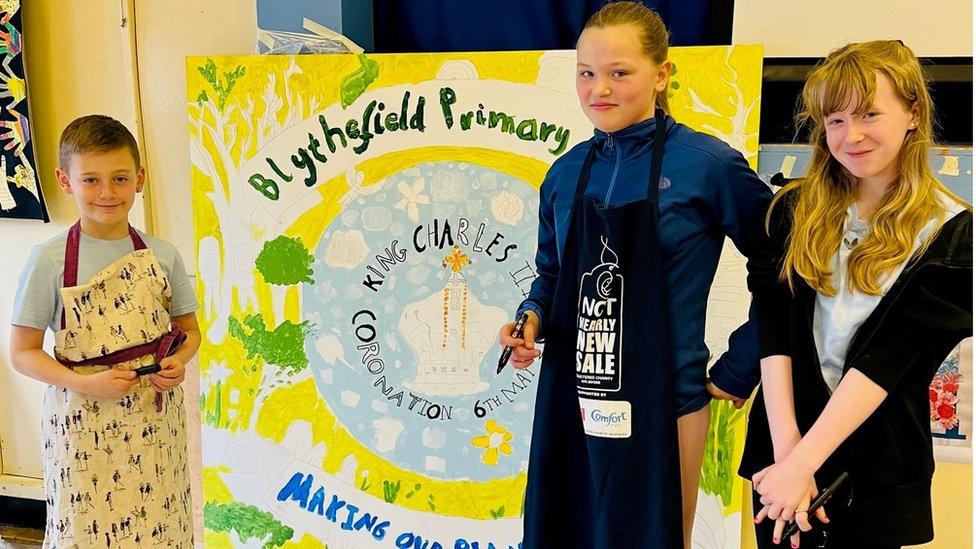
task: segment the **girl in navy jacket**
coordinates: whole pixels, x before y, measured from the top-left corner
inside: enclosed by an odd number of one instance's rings
[[[614,493],[613,482],[594,472],[604,445],[623,445],[599,437],[618,437],[634,442],[654,421],[634,422],[633,431],[592,434],[588,421],[613,416],[595,404],[613,406],[626,418],[646,408],[640,396],[633,399],[614,397],[614,364],[592,366],[585,354],[592,319],[583,319],[586,300],[578,298],[590,266],[583,267],[583,239],[596,239],[593,255],[611,267],[649,258],[647,265],[660,274],[663,307],[655,309],[628,300],[647,288],[657,289],[657,274],[637,268],[632,275],[621,270],[624,288],[601,287],[600,291],[622,291],[625,306],[622,313],[622,344],[614,360],[629,360],[623,367],[623,384],[648,374],[646,398],[667,399],[667,404],[655,417],[677,431],[670,448],[679,447],[684,543],[690,539],[711,398],[723,398],[742,406],[759,380],[755,324],[749,321],[732,334],[728,350],[705,375],[709,352],[704,342],[706,303],[726,236],[748,257],[754,254],[748,228],[759,224],[772,195],[739,153],[720,140],[687,128],[667,115],[667,86],[671,65],[667,58],[667,31],[658,15],[637,2],[613,2],[591,17],[577,44],[577,91],[583,111],[596,128],[592,139],[577,145],[554,163],[541,186],[536,280],[518,313],[528,312],[529,319],[521,339],[512,338],[513,322],[501,328],[500,343],[515,347],[511,361],[518,368],[528,367],[540,354],[534,343],[546,337],[546,356],[551,359],[557,345],[575,350],[579,404],[574,417],[560,418],[546,395],[537,401],[532,452],[536,453],[577,434],[553,435],[544,427],[563,421],[581,422],[579,450],[590,454],[590,463],[581,465],[593,475],[594,498],[627,502],[627,493]],[[593,216],[646,201],[655,194],[648,234],[641,233],[641,215],[615,233],[600,244],[595,227],[576,217],[584,207],[593,207]],[[659,541],[643,541],[589,533],[576,536],[573,547],[671,546]],[[572,300],[562,312],[574,318],[565,334],[553,335],[554,322],[565,320],[554,314],[560,283],[570,289],[564,293]],[[529,466],[529,496],[526,503],[527,546],[532,546],[530,517],[536,468],[557,466],[532,459]],[[625,258],[613,241],[637,238],[644,258]],[[627,339],[628,322],[639,318],[656,325],[639,337]],[[667,346],[666,360],[655,361],[650,355],[627,359],[627,353]],[[625,467],[636,490],[657,489],[635,469]],[[657,179],[650,182],[655,144],[661,142],[664,156]],[[565,364],[543,363],[542,369],[573,369],[571,351]],[[680,477],[664,458],[656,467],[672,478]],[[611,381],[611,389],[587,392],[586,386]],[[667,385],[662,396],[651,396],[650,388]],[[680,508],[677,494],[662,506]],[[671,521],[670,515],[656,515],[648,521]],[[680,547],[682,517],[678,513],[676,522]],[[576,476],[571,467],[560,462],[567,476]],[[564,513],[563,523],[573,526],[572,514]],[[566,500],[589,496],[566,493]],[[567,394],[575,401],[578,393],[569,387]],[[611,318],[602,328],[614,329]],[[560,504],[552,491],[548,500]],[[547,392],[544,378],[539,395]],[[562,505],[581,505],[567,500]],[[643,459],[653,463],[654,454]]]

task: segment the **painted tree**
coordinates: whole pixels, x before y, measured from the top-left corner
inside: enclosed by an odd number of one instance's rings
[[[264,540],[263,548],[282,547],[286,542],[292,539],[294,532],[292,528],[284,525],[274,517],[271,513],[263,511],[253,506],[239,503],[221,504],[211,501],[204,506],[204,524],[207,529],[217,532],[226,532],[235,531],[242,542],[246,542],[251,539]]]
[[[272,240],[265,242],[261,251],[256,258],[256,266],[269,284],[280,285],[291,285],[301,283],[313,283],[311,276],[313,272],[310,266],[314,258],[303,244],[299,238],[289,238],[282,235]]]
[[[258,313],[245,317],[243,324],[237,319],[232,317],[229,321],[229,331],[231,335],[242,342],[247,350],[247,359],[259,357],[268,364],[276,365],[290,376],[308,367],[308,360],[304,346],[305,335],[310,330],[310,323],[306,321],[296,324],[286,320],[271,331],[267,329],[262,315]]]

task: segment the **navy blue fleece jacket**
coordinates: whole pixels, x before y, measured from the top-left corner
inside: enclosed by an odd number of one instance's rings
[[[704,341],[706,304],[726,235],[747,258],[754,254],[749,234],[761,226],[772,192],[754,173],[740,153],[718,139],[692,130],[667,116],[667,139],[659,189],[660,235],[665,261],[666,285],[670,305],[674,364],[676,369],[678,414],[685,414],[699,409],[710,400],[705,389],[706,369],[709,353]],[[618,205],[645,198],[650,169],[651,144],[656,124],[652,118],[611,134],[596,130],[593,140],[580,143],[556,161],[550,169],[541,187],[536,280],[519,310],[532,309],[542,320],[540,337],[544,337],[546,319],[552,303],[577,180],[589,146],[595,141],[597,150],[585,195],[607,205]],[[730,335],[729,349],[708,372],[716,386],[736,396],[747,398],[759,380],[757,331],[751,308],[749,320]]]

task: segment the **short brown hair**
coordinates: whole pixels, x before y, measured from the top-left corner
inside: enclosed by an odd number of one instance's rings
[[[88,115],[73,120],[61,133],[58,152],[59,166],[62,170],[67,170],[73,155],[94,151],[105,152],[125,148],[129,150],[134,160],[136,168],[140,167],[140,155],[137,143],[131,132],[120,122],[108,116],[102,115]]]
[[[621,25],[632,25],[637,29],[643,52],[656,64],[662,64],[667,60],[669,43],[669,33],[660,15],[640,2],[628,1],[614,1],[605,5],[590,17],[583,30],[590,28],[603,28]],[[656,95],[656,106],[665,112],[669,112],[667,90]]]

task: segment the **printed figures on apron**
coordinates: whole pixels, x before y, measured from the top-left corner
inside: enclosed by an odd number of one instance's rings
[[[155,391],[145,378],[120,400],[91,397],[49,385],[43,403],[44,470],[47,498],[47,526],[44,546],[58,548],[135,547],[141,544],[192,548],[192,531],[186,449],[183,392],[179,387],[162,394]],[[177,328],[170,330],[169,306],[172,290],[155,256],[133,229],[129,229],[135,250],[102,270],[86,283],[76,284],[81,225],[76,224],[69,232],[65,253],[65,274],[61,294],[64,305],[61,330],[55,334],[57,359],[82,374],[96,373],[111,367],[129,370],[158,361],[179,346],[181,334]]]
[[[664,265],[658,231],[658,189],[666,135],[663,111],[658,110],[647,199],[609,208],[583,196],[596,148],[591,146],[577,183],[568,236],[557,282],[538,388],[526,493],[524,547],[529,548],[556,547],[598,549],[682,547],[682,520],[672,354],[666,322],[669,317],[663,277]]]

